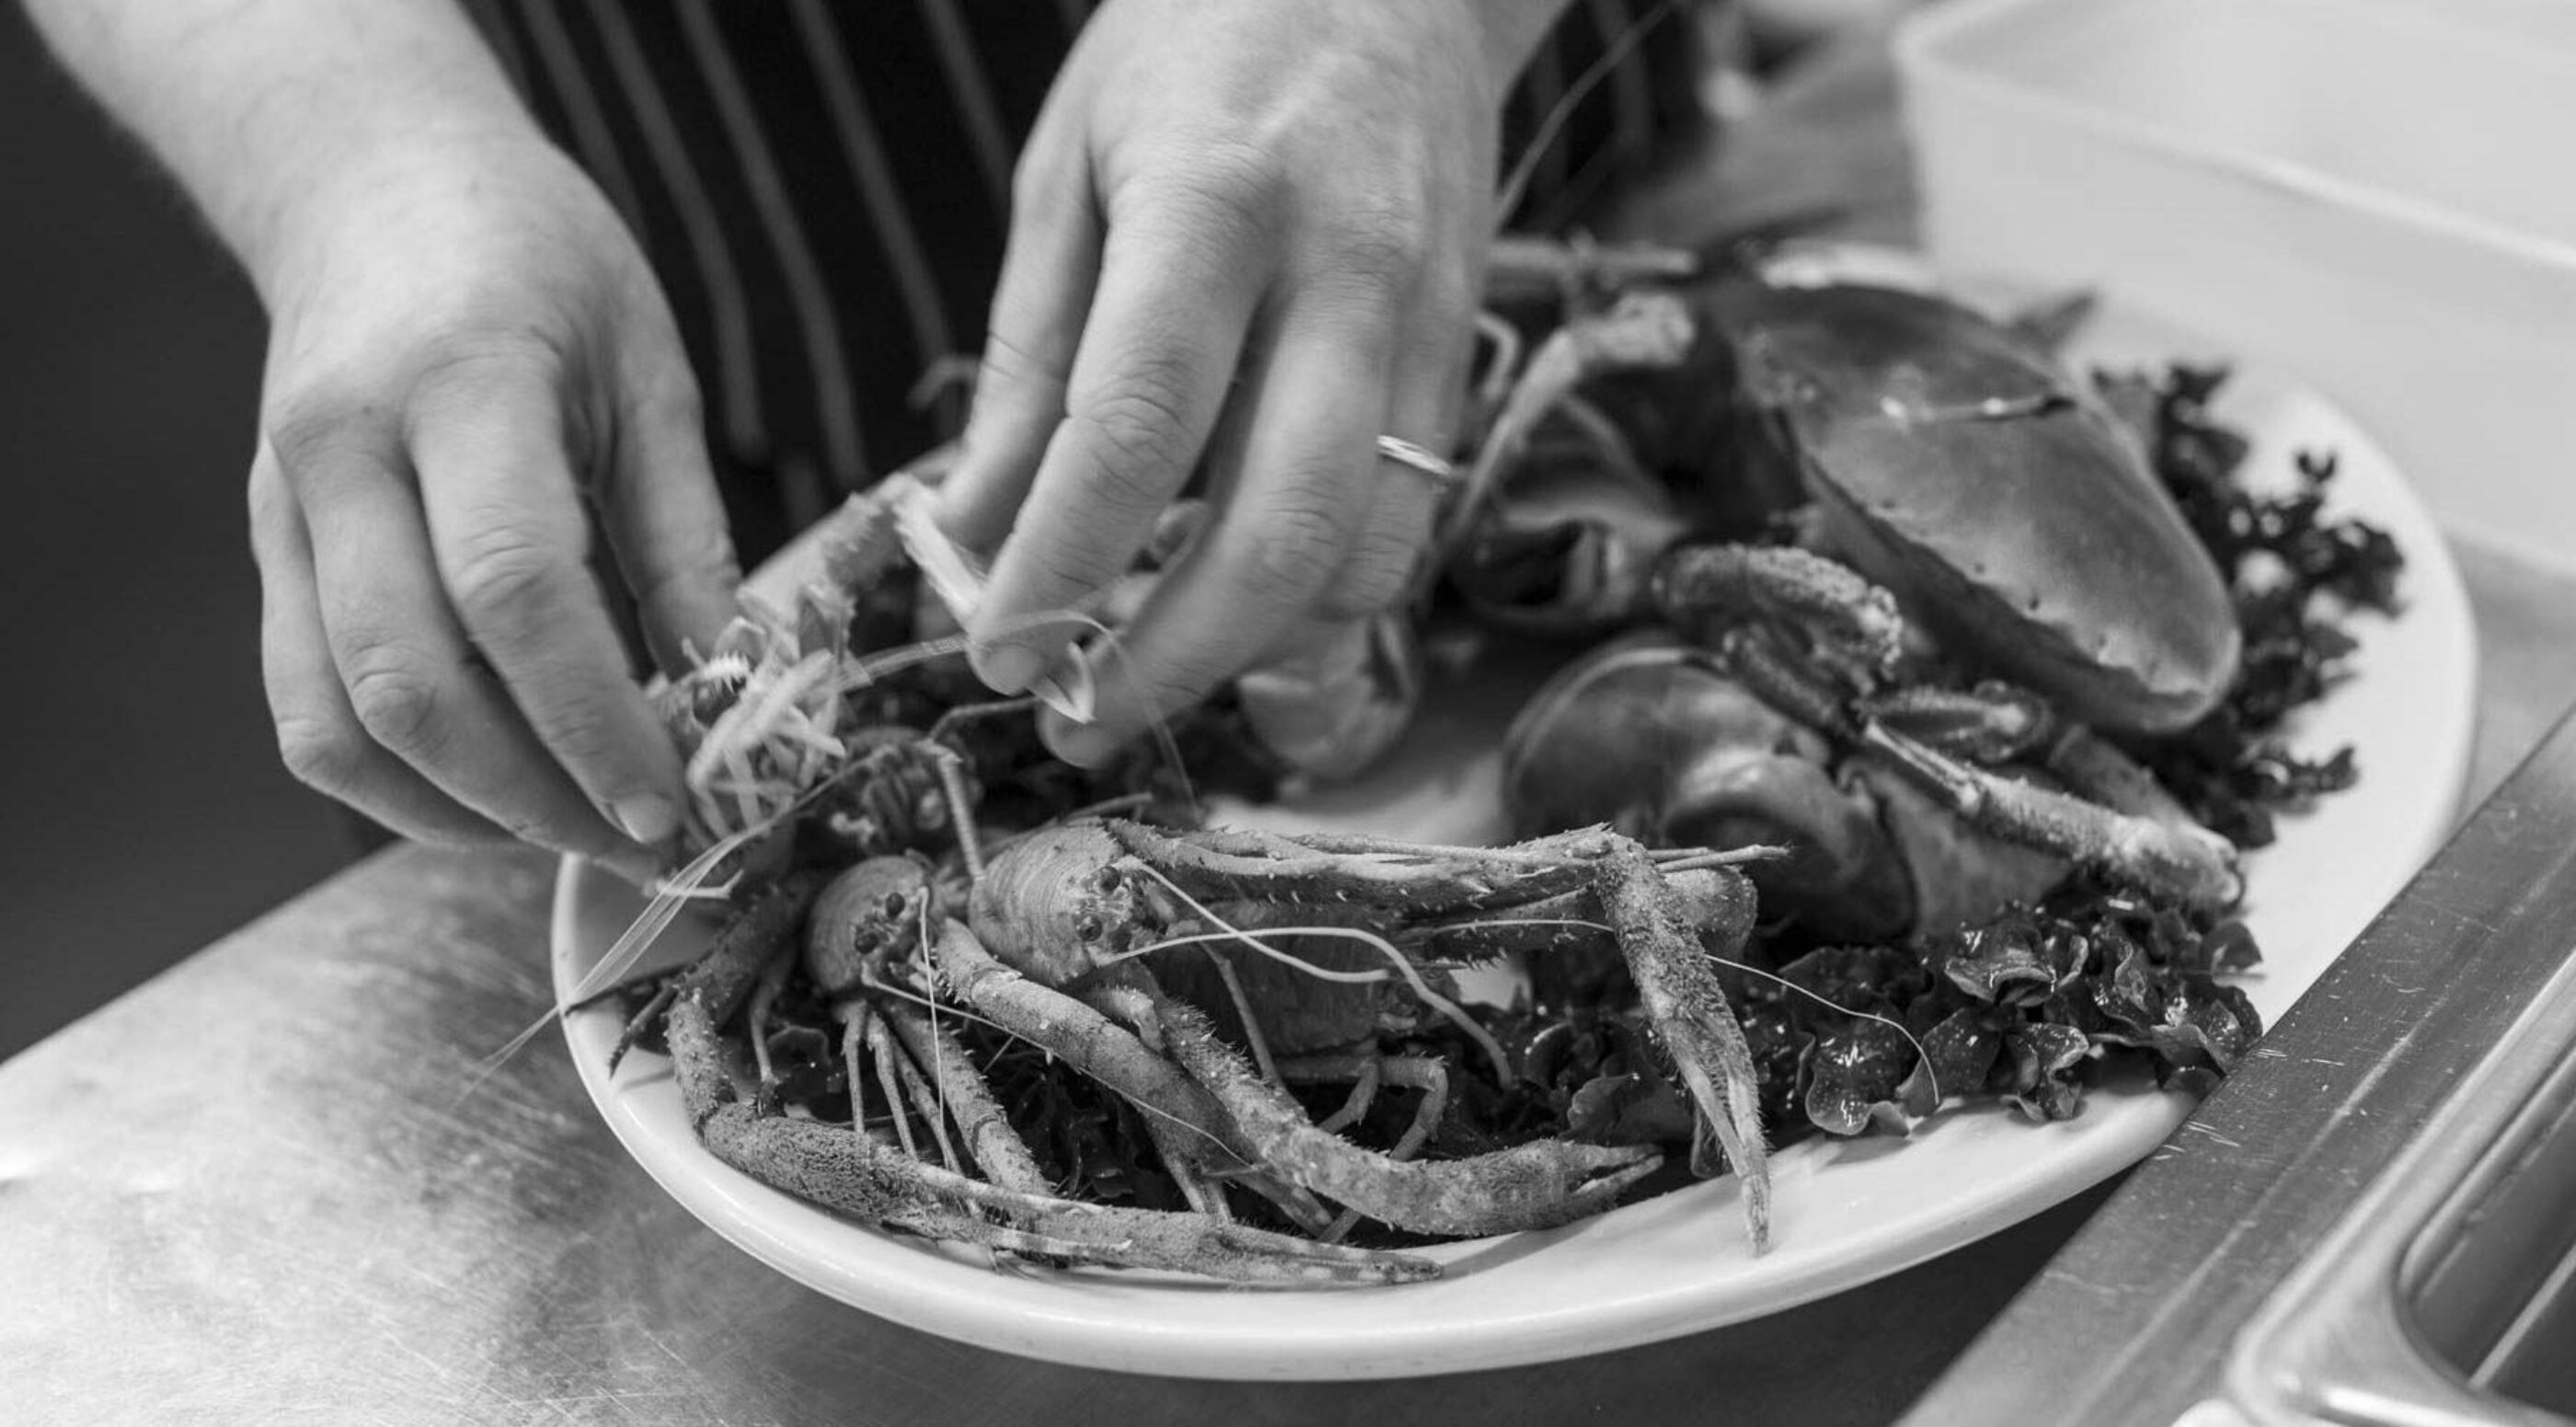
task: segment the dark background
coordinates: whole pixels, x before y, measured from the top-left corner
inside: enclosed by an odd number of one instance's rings
[[[0,1058],[9,1055],[326,874],[353,850],[326,801],[301,789],[279,766],[258,675],[256,578],[248,553],[242,491],[250,453],[264,324],[250,290],[177,193],[53,66],[16,3],[0,0],[0,342],[0,581],[10,618],[0,732],[9,772],[0,796],[0,899],[8,924],[0,949]]]

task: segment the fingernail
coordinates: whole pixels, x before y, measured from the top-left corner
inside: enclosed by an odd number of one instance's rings
[[[636,842],[649,847],[660,844],[677,832],[679,825],[678,809],[670,800],[658,794],[634,794],[616,801],[610,809],[613,819],[625,834]]]
[[[1050,718],[1045,739],[1058,757],[1064,761],[1085,768],[1097,767],[1116,753],[1125,741],[1098,724],[1075,724]]]
[[[971,661],[978,666],[977,673],[996,692],[1007,696],[1020,694],[1043,673],[1044,659],[1038,652],[1021,645],[1003,645],[982,652]]]

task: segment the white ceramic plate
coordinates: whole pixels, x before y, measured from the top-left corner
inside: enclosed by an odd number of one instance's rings
[[[1264,1291],[1101,1272],[1001,1274],[975,1256],[869,1230],[766,1187],[714,1161],[689,1135],[665,1061],[638,1054],[613,1081],[604,1073],[618,1018],[602,1007],[566,1019],[569,1048],[602,1115],[639,1164],[695,1215],[764,1262],[832,1297],[924,1330],[1031,1357],[1155,1374],[1237,1378],[1367,1378],[1463,1370],[1576,1356],[1689,1333],[1787,1308],[1896,1272],[2032,1215],[2141,1159],[2177,1128],[2190,1105],[2139,1080],[2091,1095],[2078,1119],[2039,1126],[1999,1106],[1943,1113],[1909,1139],[1810,1140],[1777,1155],[1773,1249],[1750,1255],[1732,1179],[1706,1183],[1560,1230],[1429,1249],[1450,1271],[1434,1283],[1350,1291]],[[2434,526],[2398,471],[2344,415],[2282,374],[2247,370],[2226,388],[2220,414],[2254,437],[2253,470],[2287,473],[2294,450],[2328,448],[2340,455],[2339,503],[2390,528],[2409,560],[2402,618],[2357,620],[2356,676],[2296,726],[2296,744],[2312,752],[2352,743],[2364,776],[2357,787],[2282,825],[2280,841],[2250,858],[2248,911],[2266,958],[2246,988],[2268,1023],[2276,1021],[2435,847],[2454,817],[2472,744],[2473,625],[2458,574]],[[1275,826],[1348,826],[1453,843],[1498,833],[1494,740],[1510,708],[1455,689],[1427,714],[1392,767],[1364,786],[1257,816]],[[555,984],[569,989],[637,911],[637,897],[615,879],[576,863],[563,869],[552,924]],[[2074,346],[2076,359],[2137,362],[2216,355],[2111,309]],[[665,938],[676,954],[704,935],[682,926]]]

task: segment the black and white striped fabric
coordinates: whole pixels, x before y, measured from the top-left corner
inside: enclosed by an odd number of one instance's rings
[[[963,412],[957,396],[916,405],[914,389],[941,358],[977,353],[1003,250],[1012,161],[1092,0],[472,0],[470,8],[544,124],[587,167],[637,232],[673,303],[706,397],[710,436],[742,555],[754,560],[838,499],[954,432]],[[1504,162],[1515,162],[1576,79],[1613,51],[1622,57],[1573,110],[1539,161],[1515,225],[1547,230],[1698,117],[1688,4],[1654,0],[1573,0],[1553,39],[1531,65],[1504,116]]]

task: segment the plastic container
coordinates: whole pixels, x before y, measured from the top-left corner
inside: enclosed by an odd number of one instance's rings
[[[2380,436],[2446,526],[2563,565],[2576,564],[2576,0],[1953,0],[1912,16],[1897,33],[1898,66],[1921,179],[1925,243],[1941,267],[2100,288],[2124,303],[2211,340],[2206,356],[2262,361],[2338,400]]]

